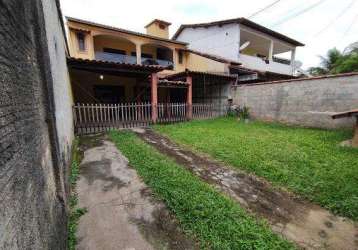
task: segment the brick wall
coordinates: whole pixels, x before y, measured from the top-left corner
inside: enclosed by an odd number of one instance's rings
[[[51,7],[53,13],[45,18],[43,14],[44,7],[40,0],[29,1],[7,0],[0,0],[0,152],[0,249],[66,249],[66,226],[67,222],[66,203],[66,169],[69,163],[69,150],[73,136],[70,122],[70,129],[64,130],[56,125],[56,115],[66,112],[68,105],[64,102],[64,110],[56,104],[54,96],[58,95],[63,96],[62,100],[68,100],[69,93],[56,93],[57,84],[68,84],[57,80],[62,78],[53,74],[51,67],[54,63],[66,68],[66,63],[63,56],[54,57],[50,43],[56,43],[57,54],[64,53],[65,49],[57,36],[48,41],[47,31],[49,19],[59,19],[55,1],[46,0]],[[68,126],[68,120],[64,119],[64,126]],[[58,32],[62,27],[56,27]],[[66,137],[66,140],[60,138]]]
[[[336,112],[358,108],[358,73],[351,74],[344,74],[336,76],[324,77],[319,77],[311,79],[301,79],[251,84],[243,85],[234,89],[232,94],[235,104],[249,106],[251,114],[253,118],[262,120],[275,121],[292,124],[313,127],[328,128],[353,127],[353,118],[334,120],[331,119],[330,115]]]

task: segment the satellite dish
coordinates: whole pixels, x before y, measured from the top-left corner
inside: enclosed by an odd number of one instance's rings
[[[240,46],[239,50],[241,51],[248,47],[250,45],[250,41],[248,41],[244,43]]]

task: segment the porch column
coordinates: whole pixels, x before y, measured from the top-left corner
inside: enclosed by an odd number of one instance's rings
[[[136,62],[137,64],[141,64],[141,44],[136,44]]]
[[[269,54],[269,58],[268,58],[271,63],[273,60],[273,54],[274,44],[273,40],[270,40]]]
[[[187,94],[187,98],[186,102],[187,106],[187,119],[192,119],[192,78],[191,76],[187,76],[186,79],[187,85],[188,83]]]
[[[157,73],[152,73],[151,76],[151,101],[152,113],[151,111],[152,119],[153,123],[156,123],[158,115],[157,117],[157,113],[158,97],[157,91],[158,79]]]
[[[296,49],[294,49],[296,48],[292,49],[291,54],[291,60],[290,64],[291,66],[292,74],[294,74],[295,70],[295,59]]]

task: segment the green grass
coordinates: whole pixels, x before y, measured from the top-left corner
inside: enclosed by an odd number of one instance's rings
[[[292,191],[320,204],[335,213],[357,220],[358,216],[358,149],[337,146],[339,143],[352,137],[352,133],[346,130],[334,131],[292,127],[276,124],[271,124],[259,122],[252,122],[248,124],[238,122],[233,118],[221,118],[216,120],[200,121],[163,126],[155,126],[156,130],[166,135],[181,144],[187,145],[195,150],[206,153],[228,164],[265,178],[275,185],[287,188]]]
[[[113,132],[109,133],[113,140],[124,155],[129,159],[130,165],[134,167],[147,185],[151,187],[155,194],[165,202],[167,206],[173,213],[186,233],[194,237],[200,244],[203,249],[294,249],[294,246],[273,233],[264,222],[257,220],[249,215],[237,204],[215,190],[207,184],[203,182],[182,167],[178,166],[174,161],[161,154],[138,138],[133,133],[127,132]]]
[[[78,146],[79,140],[75,139],[73,143],[72,156],[72,160],[70,172],[70,180],[71,190],[69,202],[70,207],[70,211],[68,225],[68,240],[69,250],[75,250],[77,242],[76,233],[78,224],[80,217],[88,211],[84,208],[77,208],[78,202],[77,194],[75,190],[76,184],[79,177],[79,164],[81,160],[81,156],[78,150]]]

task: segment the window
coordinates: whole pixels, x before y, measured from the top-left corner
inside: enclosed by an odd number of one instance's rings
[[[152,54],[142,53],[141,54],[141,58],[146,59],[153,59],[153,55]],[[136,52],[131,52],[132,57],[133,56],[136,56]]]
[[[77,35],[78,45],[78,49],[81,51],[85,51],[86,49],[85,38],[85,34],[81,32],[78,32]]]
[[[110,48],[103,48],[103,52],[115,54],[126,55],[126,52],[123,50],[116,49]]]
[[[141,56],[142,58],[153,59],[153,55],[152,54],[142,53]]]
[[[179,64],[182,64],[183,62],[183,51],[180,50],[179,53]]]
[[[165,25],[160,23],[159,26],[159,28],[164,30],[166,27]]]

